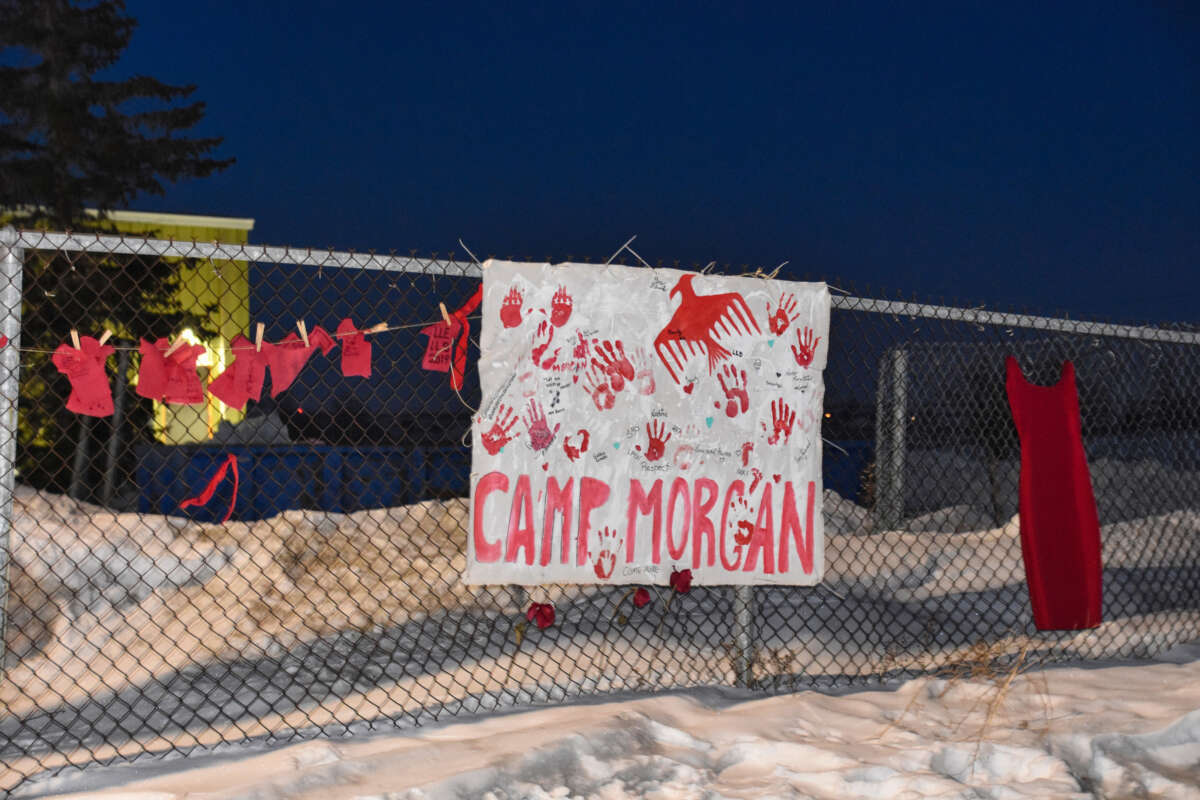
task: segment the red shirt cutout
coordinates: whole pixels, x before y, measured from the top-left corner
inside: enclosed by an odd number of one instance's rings
[[[1033,385],[1025,379],[1016,360],[1010,356],[1006,362],[1008,399],[1021,443],[1021,467],[1019,485],[1020,538],[1035,625],[1041,630],[1076,630],[1097,627],[1102,620],[1102,573],[1099,525],[1094,495],[1082,442],[1074,368],[1070,361],[1064,362],[1060,382],[1048,387]]]
[[[231,341],[231,349],[234,355],[234,361],[215,379],[209,385],[209,391],[229,407],[241,410],[250,399],[260,401],[267,364],[266,351],[258,352],[251,341],[239,334]]]
[[[282,341],[272,345],[264,344],[263,350],[266,354],[271,371],[272,383],[271,397],[276,397],[291,385],[311,356],[319,347],[326,356],[336,345],[336,341],[319,325],[308,332],[309,344],[307,348],[296,333],[291,333]]]
[[[167,387],[164,399],[167,403],[188,405],[202,403],[205,398],[199,376],[196,371],[198,358],[205,353],[205,346],[198,344],[185,344],[180,346],[166,358]]]
[[[140,339],[139,351],[141,356],[138,377],[138,382],[134,392],[140,396],[154,400],[162,400],[166,391],[166,366],[162,355],[166,348],[161,348],[146,339]],[[159,343],[166,342],[166,339],[159,339]]]
[[[61,344],[52,355],[52,362],[60,372],[67,375],[72,387],[66,406],[68,410],[81,414],[97,417],[108,417],[114,410],[109,381],[105,368],[105,359],[116,350],[110,345],[102,345],[93,337],[81,336],[79,350],[65,343]]]
[[[371,377],[372,344],[366,340],[365,333],[356,329],[351,319],[347,318],[341,321],[336,330],[342,346],[342,356],[341,361],[342,373],[344,377],[354,376],[367,378]]]
[[[153,344],[142,338],[139,348],[142,357],[136,391],[140,396],[169,403],[188,405],[201,403],[204,399],[200,378],[196,372],[196,361],[206,351],[203,345],[182,344],[168,356],[169,340],[161,337]]]

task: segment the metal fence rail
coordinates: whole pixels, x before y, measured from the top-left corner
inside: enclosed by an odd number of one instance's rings
[[[470,453],[463,441],[479,399],[472,369],[460,395],[441,373],[421,370],[422,329],[469,297],[480,276],[477,264],[452,260],[8,229],[0,239],[0,329],[11,341],[0,350],[0,593],[4,595],[0,695],[0,790],[37,791],[37,776],[95,763],[224,746],[411,726],[451,715],[621,691],[735,683],[767,691],[873,683],[911,675],[1066,659],[1150,655],[1200,631],[1200,333],[838,295],[835,299],[825,400],[826,581],[813,588],[696,587],[670,604],[634,612],[625,586],[471,587],[463,586]],[[1105,622],[1090,632],[1039,632],[1032,624],[1015,517],[1020,453],[1004,396],[1003,359],[1012,353],[1035,381],[1051,383],[1065,358],[1077,365],[1084,437],[1102,524]],[[343,378],[337,353],[313,357],[290,387],[234,410],[209,396],[195,405],[162,405],[137,393],[138,341],[181,333],[206,346],[198,371],[207,382],[232,363],[231,339],[264,323],[268,342],[283,338],[300,320],[332,330],[345,317],[362,329],[377,325],[371,378]],[[72,331],[94,336],[107,327],[118,350],[105,362],[115,413],[95,419],[64,410],[71,385],[51,364],[51,353]],[[239,487],[230,521],[221,521],[234,496],[227,480],[205,506],[179,510],[231,456],[238,466]],[[558,621],[543,631],[523,623],[530,601],[554,603]]]

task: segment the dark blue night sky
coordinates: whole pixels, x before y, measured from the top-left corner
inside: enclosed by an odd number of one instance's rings
[[[170,82],[195,84],[210,110],[201,132],[226,137],[223,153],[239,160],[229,171],[136,203],[140,209],[255,217],[257,243],[452,252],[460,235],[481,255],[604,259],[632,234],[650,261],[766,266],[791,261],[785,275],[843,280],[922,296],[1125,319],[1197,321],[1200,272],[1200,7],[1192,3],[871,3],[756,5],[745,11],[726,4],[547,4],[513,10],[502,3],[165,2],[129,0],[129,12],[142,23],[118,72],[148,72]]]

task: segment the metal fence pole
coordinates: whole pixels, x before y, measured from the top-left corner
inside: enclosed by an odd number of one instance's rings
[[[124,422],[124,411],[130,356],[130,351],[122,348],[117,351],[118,361],[117,378],[114,390],[114,412],[112,420],[112,431],[108,441],[102,490],[101,501],[106,507],[111,505],[115,488],[117,463],[119,459],[122,429]]]
[[[733,601],[735,653],[735,668],[737,685],[748,688],[753,684],[754,639],[752,630],[754,615],[754,587],[745,585],[735,587]]]
[[[78,415],[78,436],[72,464],[72,472],[68,490],[68,496],[76,500],[84,500],[85,473],[88,467],[89,443],[93,418],[85,415]]]
[[[890,530],[900,525],[904,512],[904,481],[907,415],[908,352],[898,347],[886,353],[881,363],[877,392],[875,474],[876,496],[876,530]]]
[[[11,226],[0,229],[0,330],[10,341],[0,351],[0,676],[4,673],[7,615],[10,538],[13,515],[13,494],[15,478],[20,358],[19,353],[23,269],[23,249],[16,247],[17,233]]]

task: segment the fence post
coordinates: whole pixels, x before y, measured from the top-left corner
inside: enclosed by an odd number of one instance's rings
[[[78,415],[78,436],[72,464],[72,474],[68,489],[68,497],[77,500],[84,500],[85,473],[89,464],[89,447],[93,418],[85,415]]]
[[[881,362],[877,389],[875,473],[876,501],[876,531],[892,530],[901,523],[904,512],[904,480],[907,416],[908,352],[900,346],[887,352]]]
[[[740,585],[735,587],[733,601],[736,684],[742,687],[750,687],[753,682],[752,668],[754,659],[754,639],[752,629],[753,624],[754,586]]]
[[[124,411],[128,371],[131,352],[123,347],[128,343],[119,341],[122,348],[117,351],[118,361],[117,378],[114,390],[114,413],[112,419],[112,430],[108,441],[101,497],[102,504],[107,507],[111,506],[115,487],[117,463],[120,453],[121,436],[124,419]]]
[[[4,674],[6,655],[8,584],[11,533],[13,516],[13,495],[15,479],[20,360],[19,356],[23,263],[23,249],[16,246],[18,239],[16,230],[10,226],[0,229],[0,330],[10,341],[0,351],[0,675]]]

